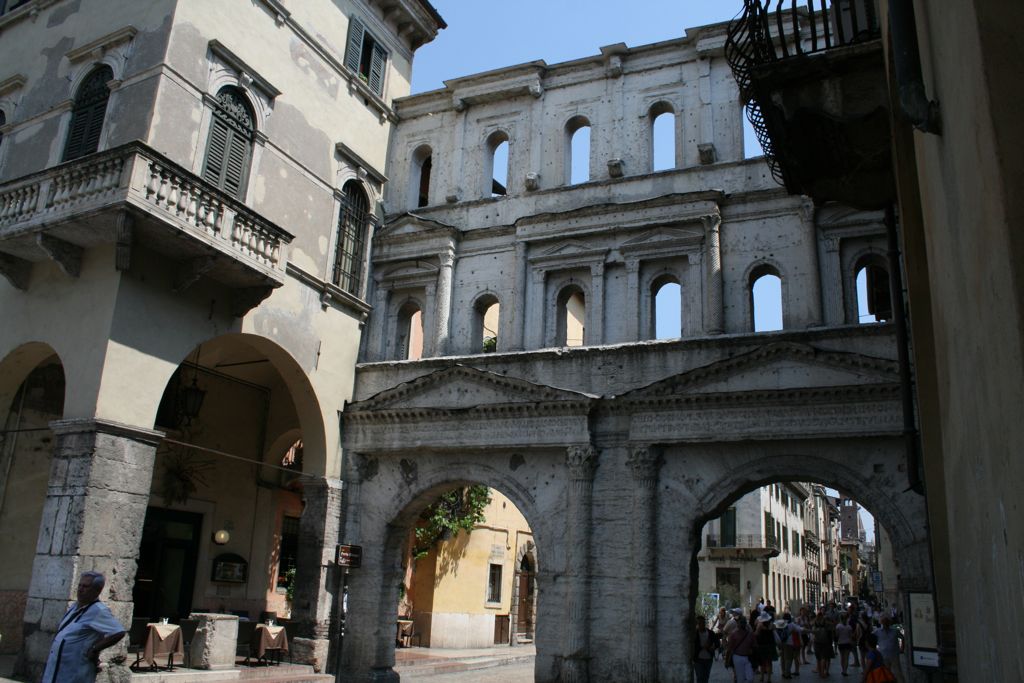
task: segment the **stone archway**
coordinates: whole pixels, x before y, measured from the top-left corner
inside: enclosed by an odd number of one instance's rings
[[[0,531],[6,559],[0,582],[0,631],[5,635],[0,647],[0,653],[15,654],[23,650],[23,620],[28,598],[33,565],[44,508],[52,459],[50,444],[54,438],[49,423],[62,419],[65,399],[65,370],[63,361],[53,348],[41,341],[20,345],[0,361]]]

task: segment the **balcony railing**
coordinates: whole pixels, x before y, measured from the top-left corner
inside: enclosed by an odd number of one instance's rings
[[[16,242],[34,239],[35,234],[45,230],[70,243],[85,246],[101,241],[110,221],[96,220],[86,229],[78,225],[84,217],[95,217],[110,209],[132,208],[142,229],[164,231],[168,228],[193,239],[190,246],[181,250],[180,257],[223,254],[252,274],[247,276],[232,275],[236,285],[269,284],[274,287],[284,281],[285,249],[292,235],[219,189],[194,175],[141,142],[133,142],[0,185],[0,240],[11,253],[22,253]],[[169,248],[165,239],[155,242]]]
[[[778,555],[781,551],[779,540],[772,535],[754,534],[749,534],[724,537],[714,534],[707,534],[705,546],[709,551],[718,554],[733,552],[740,554],[746,554],[774,556]]]
[[[726,58],[737,82],[750,121],[775,179],[781,184],[786,184],[784,173],[778,161],[763,110],[753,84],[755,70],[767,64],[803,57],[832,49],[879,38],[880,30],[874,0],[808,0],[799,6],[795,0],[743,0],[743,11],[730,23],[725,49]]]

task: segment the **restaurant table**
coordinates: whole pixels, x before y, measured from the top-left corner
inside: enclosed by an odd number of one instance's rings
[[[152,668],[157,668],[156,659],[165,655],[168,655],[168,668],[173,669],[173,659],[170,659],[175,655],[184,656],[184,652],[181,631],[179,625],[158,623],[149,623],[143,658]]]
[[[281,625],[271,626],[264,624],[258,624],[256,627],[256,654],[259,659],[264,659],[267,650],[276,650],[280,652],[288,652],[289,649],[285,627]]]

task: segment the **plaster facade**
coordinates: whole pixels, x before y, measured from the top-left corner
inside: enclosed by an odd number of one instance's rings
[[[292,639],[316,667],[326,669],[336,590],[332,562],[340,522],[341,460],[337,414],[349,396],[365,314],[365,248],[340,242],[351,190],[366,197],[358,225],[365,246],[379,214],[388,138],[396,120],[392,100],[408,93],[413,53],[445,24],[429,3],[403,0],[386,9],[367,2],[121,2],[113,0],[32,0],[0,11],[0,275],[0,312],[14,324],[0,326],[0,408],[7,426],[45,430],[0,437],[6,501],[0,518],[6,549],[3,633],[24,630],[19,669],[36,673],[82,569],[100,569],[110,577],[104,598],[126,627],[133,617],[187,617],[190,610],[276,612],[292,616]],[[191,520],[180,604],[142,607],[155,516]],[[233,94],[248,142],[238,191],[211,180],[206,168],[215,156],[214,131],[225,91]],[[81,85],[100,68],[110,69],[109,94],[94,131],[96,145],[79,158],[67,159]],[[288,605],[279,578],[284,518],[298,519],[304,542],[298,551],[295,599]],[[60,398],[44,415],[24,401],[33,374],[51,366],[62,371]],[[225,554],[243,558],[248,574],[242,583],[220,580],[210,571]],[[369,79],[348,55],[354,42],[377,45]],[[190,384],[200,393],[201,410],[186,420],[182,401]],[[356,271],[340,281],[337,255],[344,252]],[[210,540],[215,530],[230,531],[223,548]],[[295,444],[301,444],[301,459],[283,462]]]

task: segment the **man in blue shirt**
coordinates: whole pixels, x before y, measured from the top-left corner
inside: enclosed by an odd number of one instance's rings
[[[51,647],[42,679],[43,683],[93,683],[96,677],[99,653],[104,649],[114,645],[124,637],[126,631],[111,613],[108,607],[100,602],[98,598],[105,584],[104,574],[88,570],[81,575],[77,590],[77,602],[70,607],[60,622]]]

